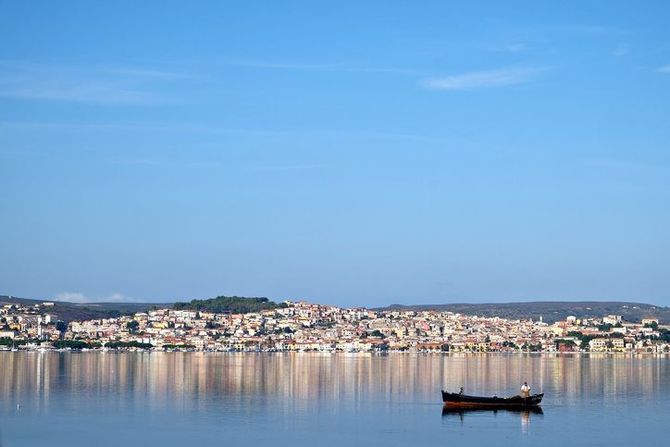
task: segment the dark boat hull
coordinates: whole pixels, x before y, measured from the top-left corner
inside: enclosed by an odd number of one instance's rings
[[[503,409],[527,409],[539,406],[542,400],[544,393],[532,395],[528,397],[514,396],[507,398],[471,396],[458,393],[451,393],[442,391],[442,398],[445,406],[452,408],[467,408],[494,409],[498,408]]]

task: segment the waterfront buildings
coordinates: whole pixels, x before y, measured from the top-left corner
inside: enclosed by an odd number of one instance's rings
[[[0,307],[0,348],[19,347],[25,349],[65,348],[72,347],[171,350],[238,351],[417,352],[670,352],[668,326],[658,325],[658,320],[651,318],[638,322],[627,322],[617,315],[579,319],[573,316],[553,324],[537,321],[473,316],[449,312],[400,310],[378,311],[362,308],[346,308],[301,302],[286,302],[286,307],[243,314],[200,312],[192,310],[159,309],[116,318],[76,321],[59,327],[52,313],[52,302],[39,305],[6,304]]]

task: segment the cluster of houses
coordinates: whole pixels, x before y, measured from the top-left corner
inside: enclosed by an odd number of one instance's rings
[[[669,326],[660,325],[658,319],[650,318],[635,323],[625,321],[618,315],[580,319],[573,316],[550,325],[542,321],[521,320],[472,316],[450,312],[398,310],[378,311],[362,308],[345,308],[300,302],[286,302],[286,307],[245,314],[216,313],[188,310],[160,309],[117,318],[73,321],[66,325],[55,320],[52,311],[53,303],[45,302],[37,305],[0,304],[0,349],[67,349],[67,340],[90,349],[106,349],[110,347],[126,349],[229,351],[416,352],[635,352],[670,353]]]
[[[0,341],[15,340],[56,340],[60,338],[62,333],[52,312],[54,306],[54,302],[43,302],[43,303],[31,305],[13,304],[0,304]]]

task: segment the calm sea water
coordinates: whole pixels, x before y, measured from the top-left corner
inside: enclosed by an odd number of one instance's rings
[[[535,445],[552,446],[579,445],[627,446],[635,444],[666,445],[670,436],[670,358],[593,355],[439,355],[403,354],[377,355],[353,354],[99,353],[0,353],[0,446],[5,447],[46,446],[130,446],[151,445],[174,446],[215,445],[327,446],[490,445],[502,446]],[[456,390],[462,385],[469,394],[502,395],[515,394],[523,380],[546,393],[542,413],[491,411],[442,414],[440,388]]]

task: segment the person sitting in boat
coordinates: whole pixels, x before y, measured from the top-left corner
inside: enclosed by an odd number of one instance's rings
[[[530,391],[531,389],[527,382],[523,382],[525,383],[521,386],[521,397],[528,398],[526,397],[530,397]]]
[[[464,388],[462,387],[460,387],[459,394],[462,394],[460,395],[464,394]]]

